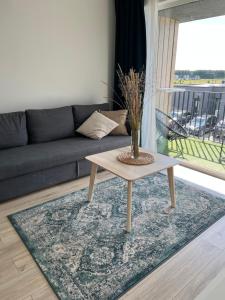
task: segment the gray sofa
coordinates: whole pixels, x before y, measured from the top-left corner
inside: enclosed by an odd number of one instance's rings
[[[80,177],[88,175],[90,171],[90,164],[83,158],[88,155],[129,145],[130,141],[130,136],[108,136],[99,141],[90,139],[75,133],[75,129],[79,127],[95,110],[109,110],[109,103],[94,105],[77,105],[45,110],[28,110],[24,112],[20,112],[0,114],[0,202],[6,200],[17,197],[64,182],[76,179]]]

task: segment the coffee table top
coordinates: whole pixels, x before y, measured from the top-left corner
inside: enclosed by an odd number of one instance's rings
[[[135,165],[131,165],[125,164],[117,160],[117,156],[122,152],[130,150],[130,147],[126,147],[91,155],[86,157],[86,159],[92,162],[118,176],[129,181],[133,181],[168,168],[172,167],[179,164],[179,160],[160,154],[154,154],[155,161],[152,164],[139,166]],[[149,152],[143,149],[140,149],[140,151]]]

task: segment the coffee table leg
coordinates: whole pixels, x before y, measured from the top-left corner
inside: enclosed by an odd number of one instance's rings
[[[132,231],[131,230],[132,224],[131,226],[132,220],[132,183],[133,183],[132,181],[128,181],[128,191],[127,208],[127,231],[128,233]]]
[[[176,202],[175,191],[174,176],[174,172],[173,167],[171,167],[167,169],[168,178],[169,184],[170,193],[171,201],[171,207],[174,208],[176,207]]]
[[[88,199],[90,201],[92,201],[93,195],[94,184],[97,171],[98,166],[94,163],[92,163],[91,169],[90,180],[89,184]]]

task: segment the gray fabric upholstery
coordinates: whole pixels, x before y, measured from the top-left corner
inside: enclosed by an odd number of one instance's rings
[[[77,163],[77,172],[79,177],[83,177],[88,175],[89,173],[90,175],[91,166],[91,162],[88,161],[84,159],[80,160]]]
[[[79,161],[77,161],[77,173],[78,177],[82,177],[90,175],[91,168],[91,164],[88,160],[84,159],[83,159]],[[104,168],[98,167],[98,172],[102,171],[103,169]]]
[[[0,202],[17,197],[19,197],[41,189],[50,187],[57,184],[76,179],[77,177],[77,170],[76,163],[68,164],[52,168],[39,171],[21,176],[0,181]]]
[[[15,177],[57,166],[74,162],[83,158],[88,155],[125,146],[130,144],[130,136],[108,136],[99,141],[83,137],[75,137],[51,142],[28,145],[23,147],[13,148],[6,150],[0,150],[0,180]]]
[[[14,113],[10,113],[0,114],[0,149],[4,149],[14,147],[26,145],[28,141],[28,138],[26,126],[26,117],[24,112],[12,112]]]
[[[27,120],[27,124],[29,136],[29,143],[39,143],[57,140],[69,137],[74,136],[75,133],[72,107],[64,107],[52,109],[30,110],[26,110]]]
[[[111,106],[107,103],[95,105],[76,105],[72,107],[64,107],[55,109],[41,110],[29,110],[25,112],[19,112],[0,115],[0,201],[22,196],[26,194],[86,175],[90,174],[90,163],[83,158],[88,155],[130,145],[130,136],[108,136],[99,141],[80,136],[75,136],[75,128],[79,127],[95,110],[109,110]],[[27,144],[29,139],[30,144]]]
[[[83,122],[89,118],[94,111],[104,110],[108,111],[110,108],[110,104],[108,103],[104,103],[102,104],[84,105],[74,105],[73,108],[74,119],[75,125],[75,129],[77,129]]]

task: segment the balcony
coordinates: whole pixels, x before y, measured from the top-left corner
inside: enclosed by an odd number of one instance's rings
[[[195,87],[191,90],[178,91],[166,96],[159,95],[160,100],[158,104],[157,115],[157,133],[158,151],[165,154],[181,159],[185,164],[190,163],[198,168],[199,166],[215,172],[224,173],[225,171],[225,87],[222,86],[213,91],[202,87]]]
[[[188,138],[180,141],[180,146],[183,151],[183,155],[182,159],[198,164],[200,164],[204,167],[215,170],[215,171],[224,172],[225,170],[225,163],[223,163],[223,158],[225,155],[225,146],[221,147],[220,144],[209,141],[204,141],[197,138]],[[179,149],[174,141],[168,143],[169,156],[176,157],[179,152]]]

